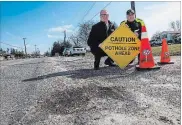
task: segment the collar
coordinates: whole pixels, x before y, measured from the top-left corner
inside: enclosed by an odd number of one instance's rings
[[[130,24],[137,22],[136,21],[135,19],[133,22],[129,22],[127,19],[127,23]]]
[[[108,20],[108,23],[109,25],[112,24],[110,20]],[[102,21],[101,21],[100,22],[104,24],[106,23]]]

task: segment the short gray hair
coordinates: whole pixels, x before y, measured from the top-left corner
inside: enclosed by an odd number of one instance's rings
[[[104,11],[109,12],[105,9],[102,9],[100,12],[100,16],[101,14],[101,12]]]

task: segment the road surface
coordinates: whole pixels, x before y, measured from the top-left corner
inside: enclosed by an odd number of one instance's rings
[[[122,70],[117,67],[107,67],[103,65],[104,59],[101,62],[101,70],[97,71],[93,70],[93,56],[89,55],[84,57],[79,56],[73,57],[51,57],[28,59],[19,60],[1,61],[1,77],[0,90],[1,102],[0,114],[0,125],[180,125],[181,123],[180,115],[181,103],[181,56],[171,57],[175,64],[162,66],[160,70],[154,70],[141,72],[135,70],[134,66],[128,69]],[[159,61],[159,57],[155,57],[155,62]]]

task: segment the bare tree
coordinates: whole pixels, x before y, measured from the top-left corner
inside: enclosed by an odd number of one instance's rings
[[[176,27],[178,31],[181,31],[181,25],[179,24],[181,24],[179,20],[176,20]]]
[[[173,20],[170,24],[170,28],[172,28],[175,32],[176,30],[176,26],[174,21]]]
[[[60,43],[60,46],[63,47],[68,48],[72,47],[72,44],[68,41],[67,41]]]
[[[77,35],[71,35],[69,38],[71,42],[75,44],[75,46],[79,46],[80,42],[79,44],[79,39]]]
[[[161,32],[160,31],[156,31],[151,38],[152,40],[156,40],[160,39],[161,35]]]
[[[78,40],[81,44],[82,45],[87,45],[87,40],[89,36],[89,34],[91,30],[92,26],[96,23],[93,21],[87,21],[85,22],[81,23],[83,24],[79,24],[78,39]]]

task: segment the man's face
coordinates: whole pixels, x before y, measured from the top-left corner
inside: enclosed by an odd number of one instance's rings
[[[108,21],[109,17],[109,15],[106,10],[102,10],[100,13],[100,17],[101,21],[106,22]]]
[[[130,12],[127,16],[127,20],[130,22],[133,22],[135,19],[135,14],[131,13]]]

